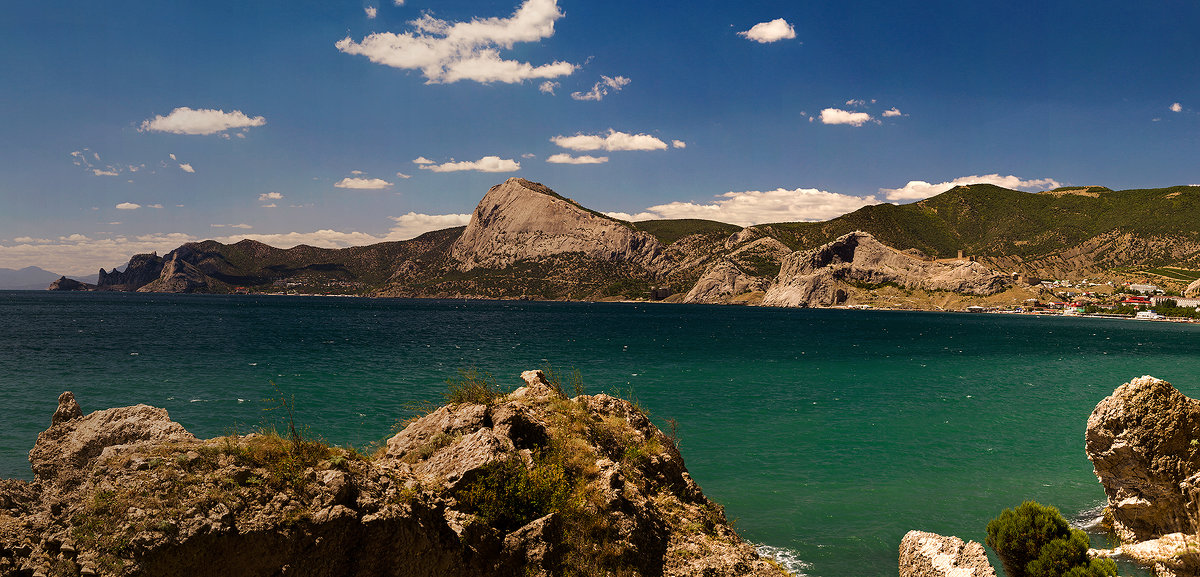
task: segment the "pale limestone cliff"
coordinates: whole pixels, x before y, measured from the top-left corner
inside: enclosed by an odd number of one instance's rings
[[[459,263],[460,270],[479,268],[501,268],[522,260],[534,260],[553,255],[576,254],[592,259],[633,262],[650,269],[661,266],[664,246],[650,234],[633,229],[624,223],[588,210],[558,195],[543,185],[518,178],[511,178],[503,183],[492,187],[476,207],[466,228],[450,248],[450,256]]]
[[[855,287],[894,284],[904,288],[931,291],[947,291],[980,295],[994,294],[1011,285],[1010,277],[993,271],[978,263],[969,261],[934,262],[918,259],[886,246],[866,232],[852,232],[811,251],[796,252],[784,258],[777,281],[767,292],[763,301],[764,305],[793,307],[838,305],[844,302]]]
[[[960,538],[913,530],[907,533],[900,544],[899,553],[899,577],[996,577],[996,573],[989,561],[983,546],[976,542],[965,542]]]
[[[69,392],[61,396],[58,409],[30,455],[36,481],[0,481],[0,575],[257,576],[448,576],[655,575],[702,577],[787,574],[740,539],[726,521],[721,507],[707,499],[686,471],[676,446],[631,403],[606,395],[566,397],[538,371],[524,373],[525,386],[509,394],[449,405],[411,422],[373,458],[306,440],[264,434],[197,440],[159,409],[142,405],[84,414]]]

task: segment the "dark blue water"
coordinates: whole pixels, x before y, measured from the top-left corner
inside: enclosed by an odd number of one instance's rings
[[[895,575],[898,540],[911,528],[983,541],[985,524],[1001,510],[1031,498],[1057,506],[1069,517],[1102,503],[1103,495],[1082,449],[1086,420],[1096,403],[1128,379],[1148,373],[1169,380],[1189,396],[1200,396],[1200,326],[1101,319],[905,312],[773,309],[695,305],[379,300],[345,298],[153,295],[110,293],[0,292],[0,459],[0,477],[30,478],[26,454],[54,411],[58,392],[72,389],[85,411],[141,403],[166,407],[174,418],[202,438],[246,430],[280,419],[271,398],[294,395],[298,421],[330,442],[361,447],[384,440],[417,402],[440,402],[446,379],[471,366],[515,386],[523,369],[579,369],[590,391],[633,395],[659,425],[676,418],[687,467],[709,496],[723,503],[744,538],[792,552],[811,576]]]

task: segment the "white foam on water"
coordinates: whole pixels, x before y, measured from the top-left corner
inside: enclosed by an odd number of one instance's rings
[[[800,559],[795,551],[790,549],[763,544],[756,544],[752,543],[759,555],[776,561],[788,571],[797,577],[808,577],[805,571],[812,566]]]
[[[1102,532],[1105,530],[1104,523],[1104,510],[1107,504],[1107,501],[1099,501],[1098,503],[1076,514],[1074,518],[1070,520],[1070,524],[1075,527],[1085,531],[1096,532]]]

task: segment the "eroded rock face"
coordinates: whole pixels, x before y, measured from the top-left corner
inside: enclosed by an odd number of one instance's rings
[[[80,407],[69,391],[61,395],[49,429],[40,433],[29,457],[36,480],[52,484],[67,485],[79,482],[94,462],[106,449],[145,441],[164,442],[177,442],[194,441],[194,437],[179,424],[170,419],[165,409],[142,405],[102,410],[83,416]]]
[[[1144,541],[1179,532],[1195,534],[1200,526],[1196,517],[1200,464],[1200,446],[1194,444],[1200,437],[1200,401],[1188,398],[1167,382],[1150,376],[1142,376],[1118,387],[1113,394],[1101,401],[1088,419],[1086,437],[1086,452],[1105,491],[1115,530],[1123,542]]]
[[[97,287],[101,290],[133,291],[159,278],[164,266],[165,261],[155,253],[134,255],[130,260],[124,271],[119,271],[115,269],[110,273],[101,268],[98,275]]]
[[[989,562],[983,546],[976,542],[965,542],[959,538],[914,530],[907,533],[901,543],[899,551],[899,577],[996,577],[996,572]]]
[[[942,262],[925,261],[887,247],[866,232],[852,232],[811,251],[794,253],[784,258],[777,282],[766,292],[763,305],[796,307],[837,305],[845,301],[850,289],[856,285],[878,285],[892,283],[905,288],[935,291],[948,291],[980,295],[995,294],[1011,285],[1010,277],[991,270],[979,263],[970,261]]]
[[[479,267],[502,268],[520,260],[572,253],[595,259],[633,262],[652,269],[662,264],[664,246],[650,234],[635,230],[615,220],[587,210],[555,193],[543,185],[518,178],[510,178],[506,182],[492,187],[477,206],[466,228],[450,249],[450,256],[460,263],[459,268],[464,271]]]
[[[168,418],[165,411],[142,405],[83,414],[71,394],[64,392],[50,428],[40,436],[31,456],[36,482],[0,481],[0,574],[204,575],[396,576],[548,576],[568,573],[693,576],[784,575],[734,534],[719,506],[707,500],[687,472],[675,445],[630,402],[604,395],[567,398],[538,371],[528,371],[522,388],[483,404],[463,403],[443,407],[418,419],[387,441],[387,448],[371,460],[345,450],[260,434],[197,440]],[[542,511],[537,491],[566,487],[572,499]]]

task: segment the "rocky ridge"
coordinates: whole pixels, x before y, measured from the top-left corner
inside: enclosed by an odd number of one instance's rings
[[[69,392],[61,396],[58,410],[30,453],[35,481],[0,481],[0,575],[304,575],[438,576],[595,574],[709,576],[787,574],[737,537],[717,504],[708,501],[687,472],[675,445],[630,402],[605,395],[567,397],[538,370],[522,374],[526,385],[507,395],[484,394],[473,402],[452,403],[413,421],[372,458],[292,436],[260,434],[197,440],[159,409],[142,405],[84,413]]]
[[[856,288],[894,284],[904,288],[986,295],[998,292],[1011,285],[1010,277],[993,271],[978,263],[967,260],[948,262],[926,261],[898,251],[881,243],[868,233],[857,231],[842,236],[830,243],[809,251],[791,253],[783,259],[777,281],[767,290],[763,305],[791,307],[829,306],[847,303]]]

